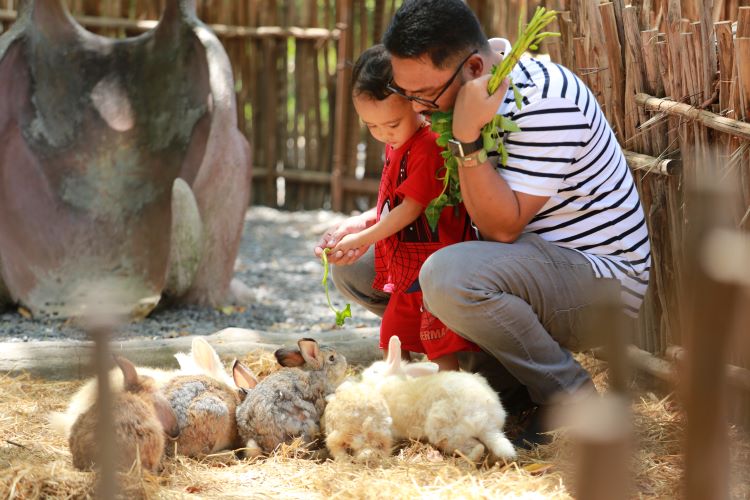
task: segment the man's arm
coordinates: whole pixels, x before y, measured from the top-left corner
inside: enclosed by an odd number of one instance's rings
[[[406,197],[399,205],[394,208],[386,215],[373,225],[363,231],[345,236],[333,250],[334,253],[341,251],[345,253],[351,249],[369,245],[395,234],[417,219],[424,210],[425,207],[412,198]]]
[[[468,168],[458,167],[462,195],[467,211],[484,238],[504,242],[515,241],[529,222],[548,200],[548,196],[536,196],[513,191],[490,162],[486,161],[481,165]],[[454,108],[453,125],[453,137],[459,141],[469,143],[476,141],[479,137],[483,126],[493,119],[508,89],[509,83],[507,79],[493,95],[488,95],[487,86],[490,75],[484,75],[464,84],[458,94]]]
[[[514,191],[510,187],[489,161],[479,166],[467,168],[459,167],[459,178],[463,200],[468,213],[484,239],[510,243],[517,239],[531,220],[546,203],[549,197],[531,195]]]

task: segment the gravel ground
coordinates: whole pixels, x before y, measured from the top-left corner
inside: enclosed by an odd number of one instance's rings
[[[328,309],[321,281],[323,269],[312,253],[312,248],[325,229],[344,217],[340,214],[324,211],[285,212],[265,207],[251,207],[247,212],[241,245],[235,268],[235,276],[244,282],[252,291],[253,299],[246,307],[208,308],[185,307],[157,309],[147,318],[139,322],[123,326],[117,334],[117,339],[134,338],[165,338],[193,334],[199,335],[208,334],[227,327],[240,327],[266,331],[315,332],[334,328],[334,314]],[[58,320],[35,320],[26,318],[13,309],[0,312],[0,341],[84,339],[86,334],[74,325]],[[347,327],[377,326],[380,322],[375,315],[356,305],[352,305],[353,318],[347,320]],[[340,310],[345,301],[332,286],[331,297],[334,304]]]

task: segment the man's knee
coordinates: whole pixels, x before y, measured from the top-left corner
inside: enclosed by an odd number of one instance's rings
[[[459,245],[452,245],[448,247],[442,248],[428,257],[419,272],[419,283],[423,293],[428,294],[434,291],[439,292],[451,287],[455,283],[449,277],[457,268],[455,259],[461,256],[455,252],[455,246]]]
[[[459,285],[457,277],[453,275],[457,267],[454,253],[452,247],[447,247],[437,251],[428,257],[422,266],[419,275],[419,281],[425,302],[433,305],[438,298],[451,296],[450,290]]]

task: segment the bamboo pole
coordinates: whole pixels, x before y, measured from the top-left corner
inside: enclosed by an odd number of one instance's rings
[[[343,175],[346,150],[346,140],[347,104],[349,100],[349,93],[344,90],[349,88],[349,78],[350,72],[346,66],[347,57],[350,52],[349,43],[350,35],[346,33],[339,37],[337,55],[337,83],[334,132],[333,165],[331,180],[331,206],[333,211],[341,211],[343,206],[343,195],[341,181]],[[351,0],[338,0],[338,7],[339,29],[348,30],[352,20],[351,9]]]
[[[661,175],[676,175],[680,173],[682,169],[682,162],[677,159],[665,159],[657,158],[647,155],[631,151],[623,150],[627,162],[630,168],[635,171],[644,171],[650,173],[655,173]]]
[[[746,140],[750,140],[750,123],[744,122],[723,117],[714,113],[700,109],[690,105],[666,99],[653,97],[646,94],[636,94],[635,99],[636,103],[643,107],[647,110],[661,112],[699,122],[709,128],[735,136]]]
[[[682,168],[680,160],[658,158],[630,151],[624,150],[623,152],[629,167],[635,171],[643,171],[660,175],[669,176],[678,175]],[[279,172],[278,176],[293,182],[305,182],[323,185],[332,183],[332,172],[294,168],[289,168]],[[371,178],[341,177],[341,181],[347,191],[356,190],[372,194],[378,194],[379,179]],[[254,178],[264,178],[269,172],[267,166],[255,166],[253,173]],[[356,189],[357,184],[361,184],[362,189]]]

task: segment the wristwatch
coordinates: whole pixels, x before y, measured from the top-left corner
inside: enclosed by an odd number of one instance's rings
[[[459,159],[477,151],[483,148],[483,142],[481,137],[474,142],[470,143],[464,143],[454,139],[450,139],[448,142],[448,148],[454,156]]]
[[[470,168],[478,166],[487,161],[487,154],[484,150],[481,136],[478,140],[472,143],[464,143],[451,138],[448,142],[448,148],[456,159],[460,167]]]

